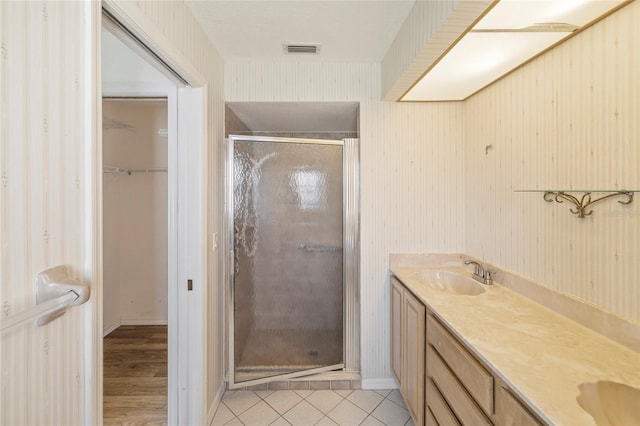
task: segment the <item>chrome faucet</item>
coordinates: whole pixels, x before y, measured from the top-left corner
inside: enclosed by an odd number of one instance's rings
[[[474,267],[473,279],[483,284],[488,285],[492,285],[493,281],[492,280],[492,272],[486,269],[479,263],[475,261],[471,260],[465,260],[464,263],[466,265],[473,265]]]

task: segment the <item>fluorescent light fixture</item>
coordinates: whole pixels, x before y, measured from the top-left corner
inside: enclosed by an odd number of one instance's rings
[[[445,54],[436,65],[432,68],[402,97],[401,101],[430,101],[463,100],[470,96],[551,46],[570,36],[575,30],[590,24],[620,5],[630,1],[618,0],[502,0],[497,4]]]
[[[514,68],[550,45],[565,37],[567,33],[539,33],[511,33],[507,35],[499,33],[471,33],[466,36],[422,79],[404,96],[403,100],[415,101],[426,100],[434,101],[451,100],[462,100],[479,89],[489,84],[509,70]]]

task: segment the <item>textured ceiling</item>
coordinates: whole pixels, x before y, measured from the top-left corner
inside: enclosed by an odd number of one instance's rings
[[[352,0],[330,1],[325,0],[257,1],[233,0],[222,1],[214,0],[202,1],[186,0],[187,5],[206,32],[214,45],[225,59],[246,59],[262,61],[348,62],[361,63],[380,62],[383,58],[414,4],[416,0]],[[283,52],[283,43],[312,43],[321,45],[321,53],[317,55],[288,55]]]

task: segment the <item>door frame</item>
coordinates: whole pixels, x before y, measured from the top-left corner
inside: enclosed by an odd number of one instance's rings
[[[169,239],[174,228],[176,239],[174,258],[175,286],[169,285],[170,291],[175,290],[175,297],[169,300],[169,328],[174,316],[180,331],[172,333],[176,340],[173,344],[176,370],[169,373],[170,392],[168,424],[203,424],[207,418],[207,389],[208,365],[206,358],[207,245],[207,195],[208,191],[207,166],[208,153],[206,117],[207,81],[182,54],[133,3],[109,0],[101,2],[85,2],[87,15],[86,26],[87,72],[92,76],[90,86],[86,88],[86,115],[90,124],[86,129],[87,151],[85,172],[88,183],[85,206],[86,217],[90,218],[85,229],[85,242],[86,252],[85,275],[91,279],[93,296],[86,310],[85,345],[85,424],[101,425],[103,421],[103,293],[102,141],[101,34],[103,8],[141,42],[190,85],[177,90],[176,104],[179,112],[175,126],[179,130],[178,139],[189,143],[177,143],[177,172],[174,189],[169,181],[169,202],[172,198],[183,207],[170,221]],[[194,281],[193,291],[187,291],[187,278]]]
[[[178,366],[179,362],[178,315],[180,311],[179,273],[178,269],[181,262],[179,255],[180,237],[182,230],[178,221],[178,205],[181,200],[178,198],[180,184],[185,178],[179,174],[180,169],[178,165],[179,161],[184,155],[179,149],[178,141],[186,137],[178,134],[180,91],[183,89],[170,85],[159,85],[151,87],[138,88],[125,85],[109,85],[103,90],[102,99],[108,97],[133,99],[157,97],[167,99],[167,120],[168,124],[167,153],[167,246],[167,315],[168,337],[167,341],[168,361],[167,381],[168,385],[168,418],[178,418],[174,412],[178,407],[178,385],[179,381]],[[101,300],[104,301],[104,285],[102,285]]]
[[[225,279],[225,304],[227,359],[227,378],[230,390],[266,383],[276,380],[283,380],[316,374],[339,369],[351,372],[360,370],[359,283],[359,139],[328,140],[320,139],[302,139],[298,138],[236,135],[228,135],[225,145],[225,209],[223,249],[223,275]],[[342,363],[311,369],[302,370],[239,383],[235,383],[234,330],[234,277],[235,267],[234,237],[233,161],[234,143],[238,140],[265,142],[311,144],[338,145],[343,147],[342,169],[343,173],[343,352]]]

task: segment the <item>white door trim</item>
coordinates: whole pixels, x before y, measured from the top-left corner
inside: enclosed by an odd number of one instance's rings
[[[91,78],[86,97],[88,120],[87,139],[86,178],[88,182],[86,208],[87,226],[85,230],[87,255],[85,270],[86,279],[94,283],[93,296],[87,307],[85,357],[85,424],[102,425],[103,384],[102,307],[103,299],[102,266],[102,180],[101,53],[100,39],[102,6],[137,38],[184,78],[192,86],[179,89],[178,98],[181,113],[178,119],[177,126],[182,143],[177,143],[178,161],[184,158],[182,170],[178,164],[178,187],[173,189],[173,196],[180,200],[181,193],[187,195],[187,204],[181,204],[175,223],[180,233],[180,223],[186,224],[188,234],[177,243],[179,249],[175,255],[178,259],[176,295],[176,308],[182,332],[173,333],[179,340],[175,346],[178,370],[173,381],[179,390],[173,404],[169,400],[168,424],[201,424],[206,421],[207,409],[206,317],[207,283],[206,247],[208,231],[207,226],[207,172],[206,81],[195,68],[137,7],[136,3],[111,0],[105,0],[101,3],[87,1],[87,60],[86,69]],[[194,279],[194,291],[187,292],[186,283],[188,278]],[[171,299],[168,307],[171,319]]]
[[[102,208],[102,127],[101,82],[101,25],[102,15],[99,2],[85,1],[86,22],[85,27],[85,67],[87,85],[85,89],[85,120],[87,124],[85,138],[87,142],[84,161],[85,167],[84,180],[85,210],[84,214],[85,222],[84,236],[85,262],[84,269],[85,281],[92,283],[91,298],[86,304],[84,323],[84,402],[84,425],[101,425],[103,420],[103,353],[102,348],[103,308],[102,233],[103,225]]]
[[[207,273],[207,237],[208,233],[206,204],[208,188],[206,176],[208,154],[206,143],[201,143],[197,150],[186,146],[194,141],[206,141],[206,104],[207,94],[205,88],[186,87],[178,89],[178,107],[179,111],[178,136],[178,164],[179,181],[178,202],[178,303],[178,375],[179,385],[177,424],[204,424],[207,418],[207,383],[208,369],[206,354],[207,323],[206,318],[206,302],[208,298]],[[192,289],[187,291],[188,280],[192,280]],[[202,114],[192,113],[200,110]]]

